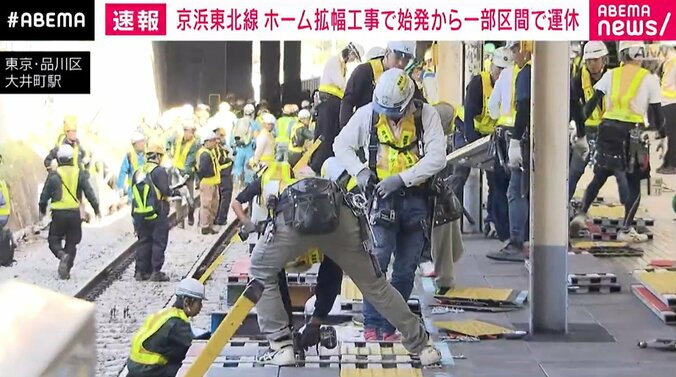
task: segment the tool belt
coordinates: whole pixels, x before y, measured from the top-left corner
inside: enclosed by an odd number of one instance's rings
[[[604,168],[610,170],[628,171],[630,163],[630,149],[634,152],[637,150],[637,143],[640,138],[640,132],[634,135],[634,147],[630,148],[631,140],[631,130],[636,129],[640,129],[641,125],[613,120],[604,120],[599,127],[596,147],[597,147],[596,161],[598,167]]]
[[[439,177],[435,177],[431,184],[431,188],[434,198],[432,223],[433,221],[433,227],[440,226],[459,219],[463,216],[463,207],[456,196],[452,189],[450,177],[445,178]]]
[[[508,145],[511,138],[511,128],[500,126],[496,127],[496,128],[492,138],[492,146],[488,149],[493,151],[499,165],[504,169],[508,175],[510,171],[508,164],[509,159],[508,156]]]
[[[283,191],[273,213],[283,215],[285,223],[300,233],[309,235],[324,234],[333,232],[339,226],[340,209],[342,201],[342,194],[336,185],[330,180],[312,177],[303,179],[289,186]]]

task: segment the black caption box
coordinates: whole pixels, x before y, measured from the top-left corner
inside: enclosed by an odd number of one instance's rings
[[[91,66],[90,51],[65,52],[61,51],[33,52],[13,51],[0,52],[0,94],[90,94],[90,82]]]
[[[0,0],[0,40],[7,41],[32,40],[85,40],[90,41],[95,39],[95,0],[89,0],[40,2],[33,0],[18,1],[14,0]]]

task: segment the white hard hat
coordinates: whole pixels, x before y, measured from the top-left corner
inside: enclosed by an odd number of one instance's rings
[[[339,161],[336,157],[329,157],[323,164],[321,168],[321,177],[329,179],[336,182],[345,171],[344,167]]]
[[[363,56],[364,56],[364,48],[360,44],[352,42],[350,42],[347,46],[350,52],[357,56],[357,60],[361,61]]]
[[[254,105],[250,104],[246,104],[243,109],[243,110],[244,115],[253,115],[255,111],[255,109]]]
[[[213,131],[207,128],[206,128],[202,130],[201,140],[204,144],[206,141],[218,139],[218,135]]]
[[[231,110],[231,107],[229,103],[227,102],[221,102],[219,105],[219,111],[227,112]]]
[[[505,68],[509,66],[512,62],[512,54],[508,47],[501,47],[494,50],[492,57],[492,63],[496,65],[497,67],[501,68]]]
[[[61,144],[58,149],[57,152],[57,159],[61,160],[65,160],[72,159],[74,154],[74,150],[72,146],[69,144]]]
[[[267,113],[263,115],[263,123],[268,124],[276,124],[276,119],[273,114]]]
[[[311,116],[310,112],[306,109],[303,109],[299,111],[298,116],[299,119],[309,119]]]
[[[370,60],[377,57],[381,57],[385,55],[386,49],[382,48],[383,47],[375,46],[377,47],[373,47],[367,51],[364,57],[365,60]]]
[[[307,108],[311,106],[311,105],[310,101],[306,100],[303,100],[301,103],[301,108]]]
[[[176,296],[190,297],[202,300],[206,300],[205,291],[204,285],[197,280],[193,278],[185,278],[179,282],[176,288]]]
[[[131,137],[130,140],[131,144],[134,144],[141,141],[145,141],[145,137],[142,133],[138,132],[133,132]]]
[[[414,94],[414,84],[412,79],[408,76],[404,70],[396,68],[385,70],[379,79],[374,90],[372,107],[377,113],[392,117],[402,116],[405,112]]]
[[[397,52],[401,53],[410,58],[414,58],[416,55],[416,41],[388,41],[387,47],[390,51]]]
[[[620,41],[619,44],[618,52],[622,53],[626,51],[630,58],[634,59],[639,58],[645,57],[645,43],[641,41]]]
[[[583,60],[591,59],[595,59],[603,57],[608,55],[608,51],[606,46],[604,42],[600,41],[589,41],[584,45],[583,56]]]

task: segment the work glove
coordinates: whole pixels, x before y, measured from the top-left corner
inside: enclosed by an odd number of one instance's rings
[[[390,176],[380,182],[376,185],[376,189],[379,195],[383,198],[387,198],[387,197],[401,188],[404,187],[404,183],[402,179],[398,173],[394,175]]]
[[[520,140],[515,139],[511,139],[509,144],[508,155],[508,166],[511,168],[517,168],[521,166],[523,161],[522,156],[521,149]]]
[[[308,323],[304,328],[300,338],[300,347],[306,350],[310,348],[319,344],[320,340],[320,325]]]
[[[585,161],[587,157],[589,152],[589,145],[587,141],[586,136],[581,136],[583,137],[577,137],[574,142],[573,145],[573,151],[579,155]]]
[[[368,188],[372,184],[376,182],[376,178],[373,172],[369,168],[364,168],[357,174],[356,178],[358,186],[361,188],[362,192],[366,193]]]
[[[248,219],[242,222],[242,229],[245,233],[249,234],[254,232],[256,231],[256,227],[254,223],[249,219]]]

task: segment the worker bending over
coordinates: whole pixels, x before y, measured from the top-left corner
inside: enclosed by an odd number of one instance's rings
[[[586,214],[592,202],[607,179],[618,171],[626,174],[628,193],[624,204],[625,210],[622,228],[617,235],[617,240],[627,242],[646,242],[649,236],[637,232],[633,225],[633,220],[640,203],[641,189],[640,183],[642,179],[648,179],[650,171],[649,158],[649,151],[644,143],[645,119],[652,119],[662,139],[665,135],[659,79],[641,66],[642,60],[646,57],[645,44],[639,41],[621,41],[619,47],[619,54],[623,64],[619,67],[607,71],[594,87],[595,92],[585,106],[585,116],[590,117],[602,100],[605,109],[599,129],[597,145],[597,159],[593,178],[585,191],[581,211],[572,221],[571,228],[579,229],[586,226]]]
[[[74,150],[70,144],[62,144],[59,148],[56,155],[58,167],[50,171],[46,179],[39,201],[39,210],[41,218],[46,215],[47,205],[50,204],[52,220],[49,227],[48,240],[49,247],[52,252],[60,261],[58,269],[59,279],[69,279],[71,270],[76,256],[77,246],[82,240],[82,222],[80,208],[83,193],[93,208],[97,218],[100,218],[99,204],[86,172],[74,164]]]
[[[382,74],[376,85],[371,103],[358,109],[336,138],[333,146],[336,157],[364,189],[376,183],[374,190],[366,192],[375,201],[371,209],[375,242],[375,254],[382,272],[386,273],[392,254],[394,259],[391,284],[407,301],[414,286],[415,271],[424,245],[430,236],[431,201],[428,180],[441,171],[446,165],[446,143],[438,112],[433,107],[413,99],[415,83],[401,68],[391,68]],[[365,340],[396,340],[395,326],[382,317],[383,313],[369,297],[365,297],[364,308]],[[356,153],[363,149],[368,166],[364,166]]]
[[[202,308],[202,301],[206,299],[205,294],[205,287],[197,279],[187,278],[178,283],[175,293],[176,299],[172,307],[163,309],[156,313],[147,317],[140,329],[133,335],[130,353],[127,363],[128,377],[174,377],[178,372],[194,338],[190,322],[190,318],[197,316]]]
[[[186,187],[190,196],[194,199],[194,186],[196,159],[197,152],[200,147],[200,143],[195,134],[196,130],[195,123],[191,119],[183,119],[183,135],[178,137],[173,140],[170,140],[168,149],[171,153],[173,162],[173,167],[178,170],[180,175],[187,180]],[[179,228],[184,228],[185,224],[186,210],[180,201],[178,201],[176,210]],[[194,206],[188,202],[186,206],[187,208],[187,218],[189,227],[194,225]]]

